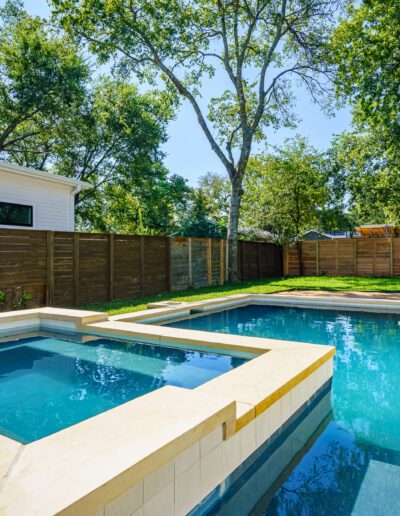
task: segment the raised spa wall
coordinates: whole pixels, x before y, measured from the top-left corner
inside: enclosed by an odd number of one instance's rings
[[[139,323],[140,319],[132,313],[133,322],[94,312],[45,308],[0,314],[0,334],[41,329],[80,329],[98,334],[176,345],[202,346],[206,349],[225,349],[240,353],[248,352],[256,358],[192,390],[175,387],[164,387],[40,440],[24,446],[5,438],[0,439],[0,514],[14,515],[27,514],[102,515],[106,516],[143,515],[178,515],[204,513],[205,509],[228,490],[238,475],[242,475],[256,456],[274,445],[288,426],[299,419],[322,394],[329,392],[332,378],[334,347],[191,331]],[[293,437],[287,461],[279,459],[263,481],[273,483],[296,452],[304,445],[304,433]],[[316,424],[326,416],[330,406],[325,403],[316,415]],[[243,297],[236,296],[227,303],[243,301]]]
[[[224,429],[221,425],[138,483],[126,490],[126,492],[96,512],[96,516],[132,515],[136,516],[173,515],[184,515],[192,511],[202,513],[201,501],[207,506],[206,497],[221,496],[230,485],[230,477],[248,461],[252,463],[251,456],[271,441],[271,446],[287,423],[300,415],[318,392],[329,389],[333,371],[333,359],[331,358],[262,413],[228,438],[224,438]],[[263,490],[268,488],[288,464],[281,459],[269,476],[265,473]],[[321,421],[317,421],[315,427],[327,416],[327,409],[321,413]],[[298,438],[299,449],[307,443],[301,440],[301,432]],[[297,451],[291,447],[287,463]],[[306,438],[310,435],[304,432]]]

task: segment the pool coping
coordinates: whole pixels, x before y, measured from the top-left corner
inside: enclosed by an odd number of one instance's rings
[[[191,390],[175,387],[164,387],[26,446],[0,435],[0,514],[86,514],[94,512],[122,494],[129,486],[155,471],[191,445],[196,440],[202,439],[220,424],[224,429],[224,439],[229,439],[291,391],[297,385],[328,363],[336,351],[334,347],[297,342],[171,328],[153,323],[193,311],[203,312],[245,305],[250,303],[394,313],[400,313],[400,301],[386,300],[312,296],[305,298],[295,294],[244,294],[171,306],[158,305],[145,311],[109,317],[105,313],[47,308],[0,314],[0,325],[35,321],[39,325],[44,324],[60,328],[65,323],[80,330],[117,337],[126,337],[145,342],[169,345],[180,344],[252,354],[257,355],[252,360]],[[47,489],[43,497],[43,485]]]

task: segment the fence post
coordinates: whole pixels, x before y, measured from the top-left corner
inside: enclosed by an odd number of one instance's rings
[[[357,238],[354,238],[354,247],[353,251],[354,255],[354,265],[353,263],[354,274],[355,276],[359,275],[357,273]]]
[[[53,306],[54,302],[54,231],[46,231],[47,249],[47,267],[46,304],[48,306]]]
[[[338,276],[339,274],[339,241],[337,238],[335,241],[335,276]]]
[[[207,270],[208,286],[212,285],[212,242],[211,238],[208,238],[207,245]]]
[[[80,233],[74,233],[73,238],[73,294],[74,306],[79,306],[80,300],[80,294],[79,271],[79,241]]]
[[[284,276],[288,276],[288,268],[289,270],[288,263],[289,259],[288,254],[288,248],[286,243],[283,248],[283,274]]]
[[[228,281],[229,275],[229,242],[228,237],[225,242],[225,281]]]
[[[224,283],[224,241],[221,237],[219,249],[220,269],[220,284],[223,285]]]
[[[390,240],[390,275],[392,276],[394,275],[393,270],[394,270],[393,257],[393,237],[391,237]]]
[[[319,260],[319,240],[316,240],[316,274],[318,277],[320,273]]]
[[[374,239],[373,248],[373,275],[375,278],[376,270],[376,239]]]
[[[168,291],[172,291],[172,275],[171,271],[172,263],[171,256],[172,240],[171,238],[167,238],[167,254],[166,265],[167,283],[167,287]]]
[[[260,242],[257,242],[257,276],[259,280],[261,277],[261,261],[260,257],[261,249],[260,245],[261,246]]]
[[[192,240],[189,236],[188,241],[188,277],[189,287],[192,287],[193,285],[192,265]]]
[[[244,278],[244,241],[240,240],[238,240],[238,244],[237,242],[238,248],[238,257],[240,257],[240,278],[243,282]]]
[[[144,292],[144,275],[145,271],[144,260],[144,237],[142,234],[140,237],[140,282],[141,280],[140,286],[140,290],[142,296]]]
[[[109,301],[113,301],[114,297],[114,235],[110,233],[109,238],[109,279],[108,277],[109,285]]]

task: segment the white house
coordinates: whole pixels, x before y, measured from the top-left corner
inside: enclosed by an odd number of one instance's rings
[[[75,196],[81,191],[89,189],[93,186],[88,183],[54,174],[12,164],[0,162],[0,228],[30,229],[64,231],[74,231]]]

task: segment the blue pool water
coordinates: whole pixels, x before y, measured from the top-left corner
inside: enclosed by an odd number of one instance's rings
[[[261,306],[254,305],[206,315],[170,324],[177,327],[236,334],[333,345],[337,347],[332,394],[332,419],[310,449],[305,449],[303,458],[290,474],[283,484],[260,510],[259,503],[255,513],[269,515],[386,515],[400,515],[400,319],[398,315]]]
[[[166,385],[170,385],[193,388],[243,363],[245,359],[224,355],[100,338],[87,340],[78,335],[47,336],[43,334],[27,338],[11,339],[0,343],[0,433],[23,443],[28,443],[53,433]]]

